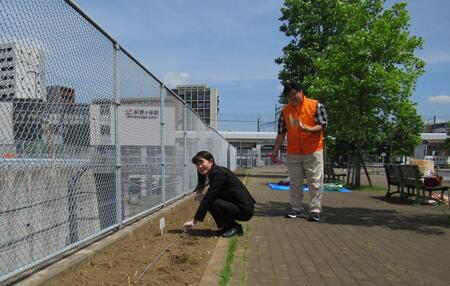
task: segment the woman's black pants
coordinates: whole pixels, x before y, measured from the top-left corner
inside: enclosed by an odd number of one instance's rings
[[[225,228],[233,226],[237,224],[236,220],[243,221],[248,221],[253,215],[253,208],[248,210],[244,210],[240,209],[237,205],[229,201],[224,200],[220,199],[216,199],[211,205],[208,210],[213,217],[219,229],[220,228]]]

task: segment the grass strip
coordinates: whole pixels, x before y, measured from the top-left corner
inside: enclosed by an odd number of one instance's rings
[[[238,237],[236,236],[232,236],[234,237],[230,238],[229,243],[226,260],[220,274],[220,281],[219,285],[222,286],[226,286],[228,283],[232,275],[232,264],[235,256],[236,246],[237,248]]]
[[[238,243],[238,237],[236,236],[232,236],[234,237],[230,238],[229,243],[226,260],[220,274],[220,280],[219,285],[222,286],[226,286],[228,283],[232,275],[232,266],[235,255],[236,250]],[[243,182],[244,186],[248,184],[249,176],[251,170],[246,168],[245,172],[245,176]],[[247,223],[246,232],[248,231],[248,225]],[[244,258],[246,261],[246,254],[244,254]],[[245,273],[244,275],[244,280],[245,278]]]
[[[246,268],[248,257],[248,244],[249,228],[249,224],[247,223],[245,228],[244,245],[243,263],[241,275],[240,280],[240,284],[241,286],[245,286],[246,284]]]
[[[387,188],[388,187],[376,185],[372,185],[372,187],[369,186],[371,185],[362,185],[358,187],[349,185],[348,187],[352,190],[354,191],[367,192],[386,192]]]

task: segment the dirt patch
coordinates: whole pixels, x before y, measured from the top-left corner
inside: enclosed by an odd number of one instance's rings
[[[122,241],[118,244],[97,256],[89,265],[85,265],[75,269],[57,281],[57,285],[130,285],[134,285],[135,273],[140,274],[149,263],[181,233],[183,223],[187,220],[192,218],[198,205],[193,199],[189,199],[164,215],[166,222],[166,233],[160,237],[159,228],[159,218],[137,230],[131,238]],[[218,240],[213,234],[216,227],[212,217],[208,214],[203,223],[198,224],[196,228],[183,236],[145,275],[137,285],[197,285],[201,278]]]

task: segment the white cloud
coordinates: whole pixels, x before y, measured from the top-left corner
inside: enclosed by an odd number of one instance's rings
[[[164,77],[164,83],[170,88],[174,88],[178,85],[188,84],[191,78],[191,77],[188,73],[184,72],[179,73],[173,72],[167,72]]]
[[[427,100],[430,102],[438,104],[450,104],[450,95],[438,95],[436,96],[429,96]]]
[[[284,87],[280,82],[277,87],[277,88],[281,93],[283,91]]]
[[[426,63],[431,64],[445,64],[450,63],[450,52],[438,51],[431,53],[427,53],[423,55],[423,59],[424,59]]]

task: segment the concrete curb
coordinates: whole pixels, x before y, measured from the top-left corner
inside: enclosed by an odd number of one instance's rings
[[[158,217],[170,211],[175,207],[192,197],[192,194],[184,197],[159,210],[144,217],[116,232],[114,232],[99,240],[54,263],[24,279],[13,284],[19,286],[29,286],[33,285],[44,286],[49,286],[58,285],[58,279],[69,273],[72,270],[78,267],[89,263],[95,259],[97,255],[121,242],[122,241],[132,236],[134,232],[146,224],[150,223]]]
[[[204,286],[219,285],[220,279],[220,273],[225,262],[229,243],[228,244],[229,239],[223,238],[219,238],[218,242],[209,262],[208,263],[202,278],[198,286]]]
[[[239,237],[238,243],[236,248],[234,260],[232,264],[232,275],[227,285],[234,286],[238,286],[245,285],[246,273],[246,266],[244,262],[244,257],[246,254],[245,243],[248,242],[248,233],[245,232],[245,229],[249,229],[247,227],[248,221],[243,225],[244,231],[244,235]],[[244,275],[244,277],[241,276]],[[241,280],[244,279],[244,281]]]

